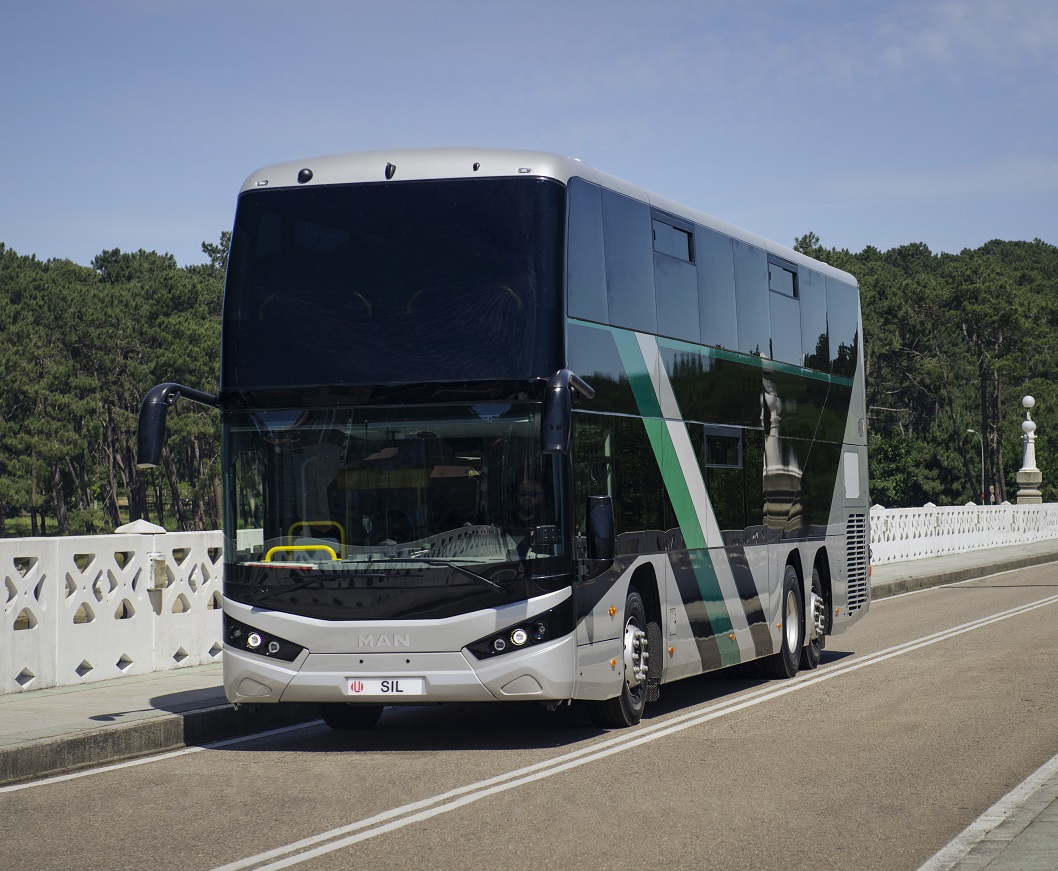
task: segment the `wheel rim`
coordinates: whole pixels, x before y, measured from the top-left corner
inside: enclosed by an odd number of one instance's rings
[[[646,632],[640,629],[636,621],[632,619],[626,624],[624,638],[624,659],[626,684],[630,690],[636,690],[647,679],[647,664],[649,656]]]
[[[789,651],[797,652],[799,645],[800,625],[797,613],[798,607],[798,602],[795,590],[791,588],[787,593],[784,618],[786,646]]]

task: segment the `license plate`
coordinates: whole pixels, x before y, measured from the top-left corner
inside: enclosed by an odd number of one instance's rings
[[[425,694],[424,679],[415,677],[402,677],[398,678],[348,678],[345,687],[347,694],[353,697],[397,697],[420,696]]]

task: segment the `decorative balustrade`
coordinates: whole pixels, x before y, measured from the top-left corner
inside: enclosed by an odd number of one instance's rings
[[[0,539],[0,694],[114,678],[218,661],[221,653],[221,572],[223,539],[220,532],[127,534],[56,538]]]
[[[876,565],[1000,546],[1022,544],[1035,541],[1058,538],[1058,504],[1005,504],[986,506],[973,505],[942,507],[929,504],[921,508],[895,509],[874,506],[870,509],[871,551],[872,564]]]

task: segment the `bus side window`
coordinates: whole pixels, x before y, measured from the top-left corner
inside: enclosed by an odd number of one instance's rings
[[[653,334],[657,334],[657,315],[655,299],[651,212],[648,205],[608,190],[602,190],[602,198],[605,252],[608,320],[611,325],[625,327]]]
[[[755,356],[768,356],[770,343],[770,317],[767,255],[764,250],[732,238],[731,242],[733,255],[736,298],[736,312],[738,335],[738,351]]]
[[[695,249],[699,302],[701,344],[720,347],[730,350],[739,350],[736,310],[735,272],[733,256],[732,240],[728,237],[699,225],[695,229]]]
[[[574,502],[573,506],[575,535],[584,536],[586,529],[586,507],[588,496],[613,495],[613,470],[614,466],[613,447],[612,418],[584,413],[573,414],[572,429],[572,450]]]
[[[705,427],[704,440],[704,467],[707,488],[718,524],[722,532],[742,532],[745,528],[745,474],[743,464],[742,431],[736,428],[722,427]]]
[[[825,276],[812,270],[801,268],[799,274],[801,333],[803,363],[804,367],[826,372],[830,372],[830,357]]]
[[[694,236],[691,225],[679,226],[665,215],[653,218],[654,270],[658,334],[697,343],[700,339],[699,305],[695,259]]]
[[[601,191],[599,187],[578,178],[572,178],[568,187],[569,203],[567,269],[568,314],[572,317],[603,323],[608,323],[607,297]]]

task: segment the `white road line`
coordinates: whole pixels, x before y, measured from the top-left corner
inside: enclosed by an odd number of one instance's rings
[[[691,727],[722,717],[940,642],[1057,603],[1058,594],[894,646],[844,663],[805,674],[776,688],[765,687],[740,696],[736,699],[712,704],[647,726],[642,726],[590,746],[406,805],[219,867],[213,871],[238,871],[249,868],[265,871],[293,866],[375,837],[466,806],[486,798],[572,769],[651,742]]]

